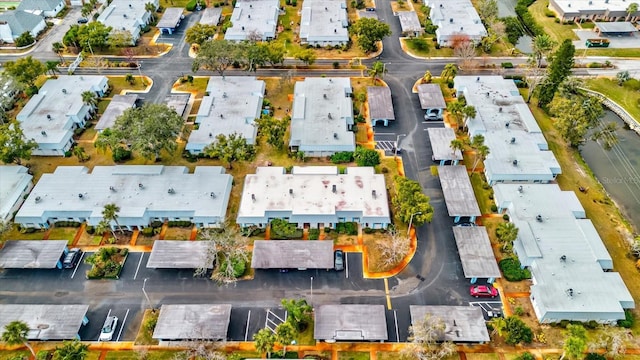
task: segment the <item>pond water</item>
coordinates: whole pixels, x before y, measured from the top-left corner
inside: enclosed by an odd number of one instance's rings
[[[516,16],[515,9],[514,11],[517,1],[518,0],[497,0],[498,8],[498,17],[507,17]],[[532,49],[531,46],[532,39],[529,35],[525,35],[520,37],[515,46],[519,51],[526,54],[530,53]]]
[[[618,124],[618,133],[619,143],[612,149],[607,151],[599,144],[593,141],[589,141],[581,147],[582,156],[595,175],[636,231],[640,231],[640,135],[625,127],[625,123],[613,112],[606,110],[603,120],[607,123],[612,121]]]

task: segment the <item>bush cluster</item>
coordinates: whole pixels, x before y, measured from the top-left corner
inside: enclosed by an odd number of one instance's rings
[[[72,227],[77,228],[81,226],[81,223],[76,221],[58,221],[53,225],[56,227]]]
[[[531,278],[531,274],[529,270],[521,268],[521,264],[517,258],[505,258],[499,262],[499,266],[505,278],[509,281],[513,282]]]
[[[168,224],[169,227],[184,227],[182,228],[192,227],[193,225],[194,224],[190,221],[169,221]]]
[[[633,327],[635,321],[633,313],[629,310],[625,310],[625,319],[623,320],[619,320],[618,323],[619,326],[629,329]]]
[[[312,228],[314,229],[309,229],[308,235],[308,239],[311,240],[318,240],[319,238],[319,233],[320,233],[319,229]]]
[[[113,150],[112,157],[113,161],[117,163],[126,161],[127,160],[131,159],[132,155],[132,152],[122,147],[117,147]]]
[[[198,2],[198,0],[190,0],[185,7],[187,11],[194,11]],[[200,6],[201,8],[205,8],[206,6],[206,2],[204,1],[199,1]]]
[[[354,157],[354,153],[349,151],[344,151],[342,152],[338,152],[334,154],[330,157],[331,162],[335,164],[346,163],[352,162]]]
[[[354,222],[345,222],[343,223],[337,223],[336,226],[336,232],[339,234],[353,235],[357,235],[358,233],[358,228],[356,223]]]
[[[516,3],[515,11],[525,27],[535,36],[540,35],[545,33],[543,29],[538,25],[533,16],[529,11],[528,7],[532,5],[536,0],[518,0],[517,5]]]

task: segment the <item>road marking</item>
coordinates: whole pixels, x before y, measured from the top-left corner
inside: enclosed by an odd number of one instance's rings
[[[250,322],[251,309],[250,311],[249,309],[248,314],[247,323],[245,333],[245,342],[248,341],[248,334]],[[266,328],[266,323],[265,326]]]
[[[399,342],[399,332],[398,328],[397,313],[395,309],[394,311],[394,320],[395,324],[396,336],[397,342]]]
[[[74,269],[73,274],[72,272],[71,278],[73,279],[79,267],[82,262],[82,260],[85,254],[85,252],[83,252],[80,259],[79,259],[78,263]]]
[[[135,274],[134,275],[133,279],[136,280],[139,270],[140,267],[145,254],[144,252],[143,252],[138,263]]]
[[[345,255],[345,274],[347,279],[349,278],[349,274],[348,259],[348,253],[344,253]]]
[[[384,280],[385,293],[387,302],[387,306],[388,310],[390,310],[392,309],[390,296],[389,293],[388,279],[384,277],[383,282]]]
[[[116,341],[120,341],[120,338],[125,324],[130,310],[128,309],[126,310],[125,316],[120,326],[120,330],[116,339]]]

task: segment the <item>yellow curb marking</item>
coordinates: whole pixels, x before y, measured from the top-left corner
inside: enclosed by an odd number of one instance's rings
[[[387,306],[388,310],[390,310],[392,309],[390,296],[389,293],[388,279],[384,277],[383,282],[384,280],[385,293],[387,302]]]

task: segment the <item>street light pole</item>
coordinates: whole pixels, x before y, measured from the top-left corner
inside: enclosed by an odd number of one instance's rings
[[[408,237],[410,235],[411,225],[412,227],[412,222],[414,215],[419,215],[423,213],[421,212],[416,212],[411,215],[409,224],[407,234]]]
[[[150,299],[145,289],[146,283],[148,279],[149,278],[145,278],[143,282],[142,291],[150,307],[154,308],[153,307],[151,303]]]
[[[396,138],[394,153],[394,160],[397,156],[398,150],[398,148],[400,137],[403,137],[407,135],[405,134],[398,134]]]

